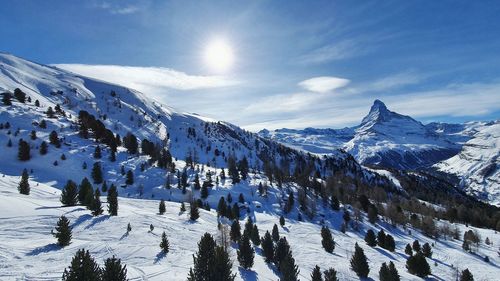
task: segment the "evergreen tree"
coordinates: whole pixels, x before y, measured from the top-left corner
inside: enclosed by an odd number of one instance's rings
[[[337,271],[333,268],[327,269],[329,270],[324,271],[324,281],[339,281],[339,279],[337,277]]]
[[[42,156],[43,155],[47,154],[48,150],[48,146],[46,142],[44,141],[43,140],[40,146],[39,152]]]
[[[123,267],[121,264],[121,260],[114,257],[110,258],[109,258],[105,260],[104,268],[102,271],[102,281],[127,281],[127,270],[125,264]]]
[[[254,224],[251,233],[251,240],[254,245],[259,246],[261,242],[260,236],[258,228],[256,224]]]
[[[282,228],[285,224],[285,220],[283,215],[281,215],[279,219],[279,222]]]
[[[392,277],[391,279],[389,268],[385,262],[384,263],[383,262],[379,271],[379,280],[382,281],[392,281]]]
[[[47,117],[49,118],[53,118],[55,117],[55,113],[51,106],[49,106],[46,112]]]
[[[230,233],[230,239],[235,242],[237,242],[240,240],[241,236],[241,229],[240,224],[238,219],[234,220],[231,226]]]
[[[101,149],[99,145],[98,144],[95,148],[95,150],[93,156],[96,159],[100,159],[102,157],[101,153]]]
[[[14,91],[14,96],[19,102],[24,103],[26,102],[26,95],[23,91],[18,88],[17,87]]]
[[[22,139],[19,140],[18,153],[18,159],[21,161],[26,161],[30,160],[31,157],[30,152],[30,146],[27,142]]]
[[[334,251],[335,247],[335,243],[332,236],[331,232],[327,226],[323,226],[321,230],[322,242],[321,240],[322,245],[326,252],[331,253]]]
[[[422,252],[424,256],[428,258],[432,258],[432,254],[433,254],[431,246],[430,247],[429,243],[425,243],[422,248]]]
[[[180,212],[182,213],[186,211],[186,208],[184,202],[181,202]]]
[[[130,185],[134,184],[134,176],[132,170],[128,170],[126,174],[126,179],[125,184]]]
[[[412,248],[409,243],[408,243],[405,248],[405,253],[410,256],[414,255],[413,254],[413,252]]]
[[[215,260],[212,273],[212,278],[207,280],[222,281],[234,281],[236,274],[233,274],[231,270],[232,268],[232,263],[230,259],[229,254],[223,246],[215,246],[214,260]]]
[[[78,197],[79,203],[85,206],[89,206],[92,202],[93,190],[93,188],[91,184],[87,178],[85,178],[87,177],[83,178],[81,183],[79,187]]]
[[[280,238],[275,247],[274,255],[274,259],[273,261],[280,271],[281,271],[280,267],[282,262],[285,258],[287,256],[291,253],[290,246],[287,241],[285,237],[281,237],[283,238]]]
[[[111,185],[107,194],[108,210],[109,215],[112,216],[117,216],[118,210],[118,198],[117,200],[118,195],[116,187],[114,184],[111,184]]]
[[[362,248],[356,243],[355,246],[355,251],[350,261],[351,269],[361,278],[366,278],[368,275],[370,270],[368,264],[367,259]]]
[[[60,146],[60,141],[58,135],[56,131],[52,131],[49,135],[49,140],[50,144],[51,144],[57,147],[58,149]]]
[[[222,217],[226,216],[226,212],[227,206],[224,197],[220,196],[222,197],[220,198],[217,206],[217,212],[218,216]]]
[[[169,251],[169,242],[168,240],[165,232],[163,232],[162,235],[160,246],[161,249],[164,254],[167,254]]]
[[[369,245],[371,247],[375,247],[377,244],[377,242],[374,231],[370,229],[371,230],[368,230],[366,234],[364,239],[368,246]]]
[[[263,255],[265,259],[266,262],[269,263],[273,261],[274,253],[274,244],[270,234],[267,230],[262,240],[261,247],[262,247]]]
[[[98,216],[102,214],[103,213],[102,204],[100,200],[100,194],[101,196],[99,189],[97,188],[94,193],[94,198],[92,201],[90,208],[93,216]]]
[[[64,271],[62,279],[64,281],[101,281],[101,270],[98,265],[95,261],[91,256],[89,252],[83,249],[79,249],[73,258],[70,267]]]
[[[159,214],[162,215],[166,212],[166,208],[164,199],[161,199],[161,200],[159,204]]]
[[[95,184],[101,184],[103,181],[103,177],[100,163],[99,162],[95,162],[92,169],[91,174],[93,180]]]
[[[246,223],[245,222],[245,227],[243,233],[243,235],[245,235],[249,237],[251,237],[251,234],[253,230],[253,222],[251,218],[249,217],[248,216]]]
[[[190,220],[192,221],[196,221],[199,217],[199,210],[197,205],[196,202],[192,201],[190,204]]]
[[[107,183],[108,182],[104,181],[102,186],[101,187],[101,191],[104,193],[108,191]]]
[[[409,273],[420,277],[423,278],[431,274],[431,270],[429,265],[426,260],[425,256],[419,251],[418,251],[414,254],[416,255],[411,256],[407,259],[406,266],[408,270]]]
[[[195,190],[199,190],[201,187],[201,186],[198,173],[195,174],[194,182],[194,186]]]
[[[400,281],[400,276],[393,262],[391,261],[389,264],[389,271],[391,278],[391,280],[389,281]]]
[[[332,210],[336,211],[340,210],[340,205],[339,201],[336,196],[332,195],[331,200],[331,206]]]
[[[380,247],[385,248],[386,235],[384,231],[385,230],[380,230],[377,234],[377,242]]]
[[[416,239],[413,243],[412,247],[414,251],[415,253],[416,251],[416,253],[421,251],[421,247],[419,241],[417,240]]]
[[[12,105],[12,97],[10,93],[6,92],[2,94],[3,96],[2,95],[2,100],[3,104],[7,106]]]
[[[284,281],[298,281],[298,277],[299,271],[298,266],[295,264],[295,260],[292,256],[290,252],[288,255],[286,255],[282,262],[280,264],[280,269],[282,278],[279,280]]]
[[[72,235],[72,230],[70,226],[70,222],[64,215],[62,216],[61,216],[57,223],[57,226],[55,227],[56,233],[55,231],[54,235],[57,239],[57,243],[58,245],[63,247],[69,245],[71,241]]]
[[[78,193],[76,184],[72,181],[68,180],[62,191],[60,200],[64,207],[65,206],[74,206],[77,204],[78,200]]]
[[[130,231],[131,233],[132,228],[130,223],[128,223],[127,228],[127,235]]]
[[[209,195],[208,188],[206,185],[203,185],[201,188],[200,194],[201,198],[206,199],[208,196]]]
[[[320,267],[317,265],[316,265],[313,270],[311,274],[311,281],[323,281],[323,277],[322,276]]]
[[[462,271],[460,277],[460,281],[474,281],[474,279],[472,273],[467,269],[466,269]]]
[[[240,217],[240,209],[238,205],[238,203],[234,203],[232,209],[229,211],[232,211],[227,213],[230,213],[232,218],[237,219],[241,218]]]
[[[274,242],[278,242],[280,238],[279,233],[279,232],[278,228],[276,224],[273,225],[272,234],[272,239]]]
[[[19,194],[29,195],[30,192],[29,177],[27,169],[23,169],[21,180],[18,186],[18,191],[21,193]]]
[[[392,252],[396,251],[395,250],[395,243],[394,239],[391,234],[386,234],[385,239],[384,248]]]
[[[248,269],[252,267],[254,262],[254,256],[255,252],[250,243],[250,240],[248,236],[244,234],[239,241],[238,246],[237,254],[237,258],[240,264],[243,268]]]

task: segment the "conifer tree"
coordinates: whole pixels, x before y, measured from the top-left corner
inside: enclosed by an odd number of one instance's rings
[[[240,264],[243,268],[248,269],[252,267],[254,262],[254,256],[255,252],[250,243],[250,240],[248,236],[244,234],[239,241],[238,246],[239,248],[237,252],[237,258]]]
[[[273,226],[272,233],[272,239],[274,242],[278,242],[280,238],[279,233],[278,227],[275,223]]]
[[[3,104],[7,106],[12,105],[12,97],[10,93],[6,92],[2,94],[3,96],[2,95],[2,100]]]
[[[431,246],[430,247],[429,243],[425,243],[422,248],[422,252],[424,256],[428,258],[432,258],[432,254],[433,254]]]
[[[102,281],[127,281],[127,272],[126,265],[121,266],[121,260],[114,257],[106,259],[104,264],[104,268],[102,271]]]
[[[134,176],[132,170],[128,170],[126,174],[126,179],[125,184],[130,185],[132,185],[134,182]]]
[[[31,157],[30,152],[30,146],[27,142],[22,139],[19,140],[18,153],[18,159],[21,161],[26,161],[30,160]]]
[[[66,269],[63,274],[62,281],[101,281],[101,270],[98,265],[95,261],[91,256],[89,252],[83,249],[79,249],[73,258],[70,267]]]
[[[391,280],[389,281],[400,281],[400,276],[397,269],[392,261],[390,261],[389,266],[389,273],[391,277]]]
[[[245,227],[243,233],[243,235],[245,235],[249,237],[251,237],[251,234],[253,230],[253,222],[251,218],[249,217],[248,216],[246,223],[245,222]]]
[[[43,140],[40,146],[39,152],[42,156],[43,155],[47,154],[48,150],[48,146],[46,142],[44,141]]]
[[[184,202],[181,202],[180,212],[182,213],[186,211],[186,208]]]
[[[382,281],[392,281],[392,277],[391,279],[389,268],[385,262],[384,263],[383,262],[379,271],[379,280]]]
[[[408,243],[405,248],[405,253],[410,256],[414,255],[413,254],[413,252],[412,248],[409,243]]]
[[[270,234],[267,230],[262,240],[261,247],[262,247],[263,255],[265,259],[266,262],[269,263],[273,261],[274,255],[274,244]]]
[[[103,177],[100,163],[99,162],[95,162],[92,169],[91,174],[93,180],[95,184],[101,184],[103,181]]]
[[[340,205],[339,201],[336,196],[332,195],[330,203],[331,203],[331,206],[332,210],[336,211],[340,210]]]
[[[79,187],[78,196],[79,203],[85,206],[90,206],[92,195],[93,197],[93,188],[89,180],[85,177],[86,178],[83,178]]]
[[[74,206],[77,204],[78,200],[78,193],[76,184],[72,181],[68,180],[62,191],[60,200],[64,207],[65,206]]]
[[[460,281],[474,281],[474,279],[472,273],[467,269],[466,269],[462,271],[460,277]]]
[[[49,140],[50,144],[51,144],[57,147],[58,149],[60,146],[60,141],[58,135],[56,131],[52,131],[49,135]]]
[[[378,246],[383,247],[381,248],[385,248],[386,235],[384,231],[385,230],[380,230],[377,234],[377,242]]]
[[[335,247],[335,243],[332,236],[331,232],[327,226],[323,226],[321,230],[322,242],[321,240],[322,245],[326,252],[331,253],[334,251]]]
[[[251,233],[251,240],[254,245],[259,246],[261,242],[260,236],[258,228],[256,224],[254,224]]]
[[[100,159],[101,157],[101,149],[99,145],[98,144],[95,148],[95,150],[93,156],[96,159]]]
[[[190,204],[190,220],[192,221],[196,221],[199,217],[199,210],[197,205],[196,202],[192,201]]]
[[[280,264],[280,270],[282,278],[279,280],[284,281],[298,281],[298,277],[299,271],[298,266],[295,264],[295,260],[292,256],[291,252],[287,255],[286,255],[282,262]]]
[[[281,215],[279,219],[279,222],[282,228],[285,224],[285,220],[283,215]]]
[[[240,240],[241,236],[241,229],[240,225],[239,220],[235,219],[231,225],[230,234],[230,238],[232,241],[237,242]]]
[[[385,239],[384,246],[385,246],[384,248],[392,252],[396,251],[395,250],[395,243],[394,239],[391,234],[386,234]]]
[[[418,251],[412,256],[411,256],[407,259],[406,266],[408,270],[409,273],[420,277],[423,278],[432,273],[429,265],[426,260],[425,256],[419,251]]]
[[[217,212],[218,216],[222,217],[226,216],[226,212],[227,206],[224,197],[220,196],[222,197],[220,198],[217,206]]]
[[[368,275],[370,270],[368,264],[367,259],[362,248],[356,243],[355,245],[355,249],[354,254],[351,259],[350,261],[351,269],[361,278],[366,278]]]
[[[201,186],[198,173],[195,174],[194,182],[194,186],[195,190],[199,190],[201,187]]]
[[[236,274],[233,274],[231,270],[232,268],[232,263],[230,259],[229,254],[223,246],[215,246],[214,257],[214,263],[213,270],[211,275],[214,277],[208,280],[221,281],[232,281],[236,278]]]
[[[234,203],[232,209],[231,208],[230,212],[227,212],[229,216],[230,213],[230,218],[239,219],[240,217],[240,209],[238,205],[238,203]]]
[[[101,191],[104,193],[108,191],[107,183],[108,182],[104,181],[102,186],[101,187]]]
[[[370,229],[371,230],[368,230],[366,234],[364,239],[368,246],[369,245],[371,247],[375,247],[377,244],[377,242],[374,231]]]
[[[18,186],[18,190],[20,194],[29,195],[30,192],[29,177],[27,169],[23,169],[21,180]]]
[[[333,268],[327,269],[329,270],[324,271],[324,281],[339,281],[339,279],[337,277],[337,271]]]
[[[132,228],[130,222],[129,222],[127,226],[127,233],[131,232]]]
[[[161,199],[161,200],[159,204],[159,214],[162,215],[166,212],[166,208],[164,199]]]
[[[161,249],[164,254],[167,254],[169,251],[169,242],[168,240],[165,232],[163,232],[162,235],[160,246]]]
[[[275,247],[274,255],[274,259],[273,261],[280,271],[281,271],[280,267],[282,262],[285,258],[287,256],[291,253],[290,246],[287,241],[285,237],[281,237],[283,238],[280,238]]]
[[[100,200],[100,196],[101,194],[98,188],[97,188],[94,193],[94,197],[91,204],[90,208],[93,216],[98,216],[102,214],[103,213],[102,204]]]
[[[70,226],[70,222],[64,215],[62,216],[61,216],[57,223],[57,226],[55,227],[55,231],[54,235],[57,239],[57,243],[58,245],[63,247],[69,245],[71,241],[72,235],[72,230]]]
[[[412,247],[414,251],[415,252],[419,252],[421,251],[421,247],[419,241],[417,240],[416,239],[413,243]]]
[[[311,274],[311,281],[323,281],[323,277],[322,276],[320,267],[317,264],[313,269],[312,273]]]
[[[114,184],[111,184],[111,185],[107,194],[108,210],[109,215],[112,216],[117,216],[118,210],[118,195],[116,187]]]

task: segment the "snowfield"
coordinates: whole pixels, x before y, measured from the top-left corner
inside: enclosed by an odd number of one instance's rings
[[[180,213],[180,203],[168,202],[165,215],[158,215],[158,200],[119,198],[119,214],[115,217],[104,215],[93,218],[85,207],[61,207],[59,200],[60,190],[30,180],[31,194],[27,196],[18,193],[17,188],[19,177],[1,175],[0,183],[0,280],[58,280],[78,248],[88,249],[93,257],[102,265],[105,258],[115,255],[127,265],[129,280],[186,280],[188,271],[193,263],[192,256],[203,233],[208,232],[219,238],[217,223],[218,219],[214,210],[209,212],[202,210],[199,221],[189,222],[187,213]],[[287,237],[300,270],[300,280],[309,280],[311,271],[316,264],[323,269],[334,267],[339,273],[340,280],[360,280],[349,268],[349,260],[356,242],[362,246],[369,261],[371,278],[378,280],[378,270],[382,262],[394,261],[403,280],[422,280],[406,272],[404,246],[417,238],[421,243],[434,243],[432,259],[428,260],[433,273],[429,280],[455,280],[458,269],[470,268],[476,280],[497,280],[500,260],[496,252],[500,243],[500,237],[491,230],[477,229],[483,240],[487,237],[494,243],[491,247],[481,243],[477,254],[469,254],[461,250],[461,241],[445,240],[430,240],[411,228],[412,235],[382,223],[382,227],[396,239],[396,253],[391,253],[379,247],[371,248],[363,241],[363,233],[368,229],[379,230],[368,223],[362,223],[360,233],[349,231],[345,234],[339,231],[342,218],[341,212],[323,211],[320,205],[320,213],[325,215],[325,223],[331,227],[336,244],[333,255],[325,252],[321,245],[320,226],[317,221],[301,222],[288,218],[285,227],[280,228],[280,234]],[[238,267],[234,243],[230,250],[233,263],[233,273],[237,273],[237,280],[278,280],[279,276],[272,266],[266,264],[257,246],[254,267],[249,271]],[[64,248],[57,246],[51,232],[61,214],[70,218],[73,231],[72,244]],[[273,204],[267,204],[257,211],[252,206],[250,215],[255,217],[261,236],[267,230],[271,231],[273,225],[278,222],[279,215],[272,208]],[[164,256],[160,255],[160,236],[164,230],[167,234],[170,244],[170,252]],[[126,235],[126,227],[129,222],[133,228],[130,234]],[[240,190],[250,190],[247,184],[240,184]],[[490,264],[483,261],[485,255],[490,257]],[[149,231],[149,224],[154,224],[154,232]],[[457,225],[462,231],[469,229],[462,225]],[[245,193],[245,198],[252,198],[251,193]],[[217,198],[219,194],[213,194],[210,198]],[[243,215],[240,224],[246,223]]]

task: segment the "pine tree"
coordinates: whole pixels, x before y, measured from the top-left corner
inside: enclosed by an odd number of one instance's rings
[[[79,249],[73,258],[70,267],[64,271],[62,278],[63,281],[101,281],[101,270],[98,265],[95,261],[91,256],[89,252],[83,249]]]
[[[98,144],[95,148],[95,150],[93,156],[96,159],[100,159],[102,157],[101,153],[101,149],[99,145]]]
[[[425,243],[422,248],[422,252],[424,256],[428,258],[432,258],[432,254],[433,254],[431,246],[430,247],[429,243]]]
[[[108,191],[107,183],[108,182],[104,181],[102,187],[101,185],[101,190],[104,194],[105,193]]]
[[[400,281],[400,276],[393,262],[391,261],[389,264],[389,273],[391,277],[391,280],[389,281]]]
[[[46,142],[44,141],[43,140],[40,146],[39,152],[42,156],[43,155],[47,154],[48,150],[48,146]]]
[[[377,243],[380,247],[385,248],[386,235],[384,231],[385,230],[380,230],[377,234]]]
[[[368,246],[369,245],[371,247],[375,247],[377,244],[377,242],[374,231],[370,229],[371,230],[368,230],[366,234],[364,239]]]
[[[26,161],[30,160],[31,157],[30,152],[30,146],[27,142],[22,139],[19,140],[18,153],[18,159],[21,161]]]
[[[334,251],[335,247],[335,243],[332,236],[331,232],[327,226],[323,226],[321,230],[322,242],[321,240],[322,245],[326,252],[331,253]]]
[[[109,215],[112,216],[117,216],[118,210],[118,195],[116,187],[114,184],[111,184],[111,185],[107,194],[108,210]]]
[[[238,203],[234,203],[232,209],[226,213],[229,213],[226,215],[230,215],[229,219],[230,218],[239,219],[240,217],[240,209],[238,205]]]
[[[125,184],[130,185],[132,185],[134,182],[134,176],[132,170],[128,170],[126,174],[126,179]]]
[[[232,263],[230,259],[229,254],[223,246],[215,246],[214,260],[215,260],[211,276],[213,277],[207,280],[221,281],[232,281],[236,278],[236,274],[233,274],[231,270],[232,268]]]
[[[237,242],[240,240],[241,236],[241,229],[240,225],[239,220],[234,220],[231,226],[230,233],[230,239],[235,242]]]
[[[279,222],[282,228],[285,224],[285,220],[282,214],[279,219]]]
[[[121,260],[114,257],[110,258],[109,258],[105,260],[104,268],[102,271],[102,281],[127,281],[127,270],[125,264],[123,267],[121,264]]]
[[[411,256],[407,259],[406,266],[408,270],[409,273],[420,277],[423,278],[432,273],[429,265],[426,260],[425,256],[419,251],[418,251],[414,254],[416,255]]]
[[[206,199],[208,196],[209,195],[208,188],[206,185],[203,185],[201,188],[200,194],[201,198]]]
[[[391,234],[386,234],[385,239],[384,246],[385,246],[384,248],[392,252],[396,251],[395,250],[395,243],[394,239]]]
[[[247,235],[245,236],[251,237],[251,234],[253,230],[253,225],[254,225],[252,220],[251,217],[248,217],[246,223],[245,222],[245,227],[243,233],[243,235]]]
[[[195,174],[194,182],[194,186],[195,190],[198,190],[202,187],[201,186],[198,173]]]
[[[356,243],[355,246],[355,251],[350,261],[351,269],[361,278],[366,278],[368,275],[370,270],[368,264],[367,259],[362,248]]]
[[[460,277],[460,281],[474,281],[474,279],[472,273],[467,269],[466,269],[462,271]]]
[[[333,268],[331,268],[325,271],[324,272],[324,281],[339,281],[337,277],[337,271]]]
[[[265,259],[266,262],[269,263],[273,261],[274,253],[274,244],[270,234],[267,230],[262,240],[261,247],[262,247],[263,255]]]
[[[69,245],[71,241],[72,235],[72,230],[70,226],[70,222],[64,215],[62,216],[61,216],[57,223],[57,226],[55,227],[56,233],[55,231],[54,235],[57,239],[57,243],[58,245],[63,247]]]
[[[98,216],[102,214],[103,212],[102,205],[100,199],[100,194],[101,196],[99,189],[97,188],[94,193],[94,198],[92,201],[90,208],[93,216]]]
[[[159,214],[162,215],[166,212],[166,208],[164,199],[161,199],[161,200],[159,204]]]
[[[298,277],[299,271],[298,267],[295,263],[295,259],[292,256],[291,252],[287,255],[286,255],[282,262],[280,264],[280,270],[282,278],[281,277],[280,281],[298,281]]]
[[[29,195],[30,191],[29,179],[29,175],[27,169],[23,169],[21,180],[18,186],[18,190],[20,194]]]
[[[162,235],[160,246],[161,249],[164,254],[167,254],[169,251],[169,242],[168,240],[165,232],[163,232]]]
[[[285,237],[281,237],[283,238],[280,238],[275,247],[274,255],[274,259],[273,261],[280,271],[281,271],[280,267],[282,262],[285,258],[286,256],[290,254],[291,251],[288,242]]]
[[[127,229],[127,233],[131,232],[132,230],[131,224],[129,223],[128,222]]]
[[[7,106],[12,105],[12,97],[10,93],[6,92],[2,94],[3,96],[2,95],[2,100],[3,104]]]
[[[323,280],[320,267],[317,264],[313,269],[312,273],[311,274],[311,281],[323,281]]]
[[[101,184],[103,181],[103,177],[100,163],[99,162],[95,162],[92,169],[91,174],[93,180],[95,184]]]
[[[385,262],[384,263],[383,262],[379,271],[379,280],[382,281],[392,281],[392,277],[391,279],[389,268]]]
[[[336,211],[340,210],[340,205],[339,201],[336,196],[332,195],[331,200],[331,206],[332,210]]]
[[[405,248],[405,252],[408,256],[412,256],[413,255],[413,251],[412,248],[409,243],[408,243]]]
[[[78,193],[76,184],[72,181],[68,180],[65,186],[62,191],[60,200],[64,207],[65,206],[74,206],[77,204],[78,200]]]
[[[414,251],[415,252],[419,252],[421,251],[421,247],[419,241],[417,240],[416,239],[413,243],[412,247]]]
[[[58,135],[56,131],[52,131],[49,135],[49,140],[50,144],[51,144],[57,147],[58,149],[60,146],[60,141]]]
[[[83,178],[79,187],[78,197],[79,203],[85,206],[90,206],[90,205],[92,201],[93,192],[93,188],[91,184],[87,178]]]
[[[272,233],[272,238],[274,242],[278,242],[280,238],[279,233],[278,227],[275,223],[273,226]]]
[[[192,221],[196,221],[199,217],[199,210],[197,205],[196,202],[192,201],[190,204],[190,220]]]
[[[218,216],[222,217],[226,216],[226,212],[227,206],[224,197],[221,196],[218,203],[217,208],[217,212]]]
[[[243,268],[248,269],[252,267],[254,262],[254,256],[255,252],[250,243],[249,237],[248,236],[244,234],[239,241],[238,246],[239,248],[237,252],[237,258],[240,264]]]
[[[261,242],[260,236],[258,228],[256,224],[254,224],[251,233],[251,240],[254,245],[259,246]]]

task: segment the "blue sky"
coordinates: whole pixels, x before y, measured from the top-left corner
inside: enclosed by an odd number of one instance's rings
[[[423,122],[439,121],[452,122],[499,119],[500,112],[500,2],[496,1],[157,1],[18,1],[3,0],[0,5],[0,50],[41,63],[56,64],[73,71],[133,87],[158,100],[184,111],[193,112],[228,121],[252,130],[264,128],[342,127],[358,124],[376,98],[381,99],[391,109],[414,117]],[[235,58],[234,66],[226,73],[215,73],[204,63],[203,54],[208,43],[215,38],[224,38],[233,49]]]

